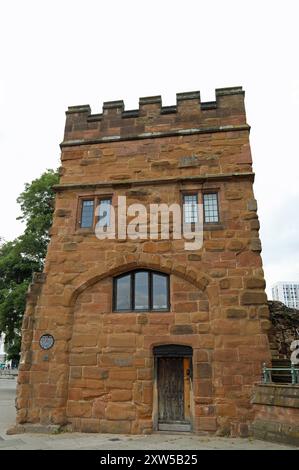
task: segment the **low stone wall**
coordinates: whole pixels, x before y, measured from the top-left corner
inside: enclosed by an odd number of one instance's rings
[[[262,439],[274,442],[289,444],[299,446],[299,385],[279,384],[257,384],[254,390],[252,401],[255,414],[255,419],[250,428],[251,433],[255,438]]]

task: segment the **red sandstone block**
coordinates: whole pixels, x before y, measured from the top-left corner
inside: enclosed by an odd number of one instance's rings
[[[196,313],[201,313],[199,314],[203,315],[203,313],[208,313],[209,311],[209,302],[205,300],[201,300],[197,302],[198,306],[198,312]],[[193,314],[194,316],[194,313]]]
[[[49,375],[49,383],[51,383],[58,384],[64,382],[67,376],[69,369],[69,368],[68,364],[52,364],[54,365],[50,368]]]
[[[107,395],[102,397],[99,397],[94,399],[93,401],[92,408],[92,417],[98,418],[105,419],[106,415],[106,409],[108,401]]]
[[[208,363],[204,363],[204,362],[202,363],[198,363],[195,370],[196,370],[197,376],[200,379],[212,378],[212,369],[210,364]]]
[[[71,367],[70,368],[70,377],[75,379],[80,378],[81,378],[82,374],[82,367],[77,366],[73,366]]]
[[[220,299],[221,305],[225,307],[230,306],[238,306],[239,304],[239,300],[238,295],[221,295]]]
[[[148,314],[148,318],[149,324],[165,324],[170,325],[174,323],[175,316],[174,313],[166,313],[166,312],[161,314],[157,312],[155,313],[150,313]]]
[[[115,420],[116,421],[105,420],[101,420],[100,423],[100,431],[101,433],[122,434],[129,434],[131,429],[131,421]]]
[[[109,374],[109,378],[112,380],[122,380],[126,381],[135,380],[137,375],[137,370],[135,369],[126,369],[126,370],[118,368],[113,368],[115,369],[110,369]]]
[[[178,313],[182,312],[196,312],[197,310],[197,303],[195,302],[178,302],[174,304],[173,309],[174,311]]]
[[[237,348],[239,349],[239,355],[240,361],[247,361],[254,362],[256,361],[265,362],[268,360],[269,356],[269,352],[268,348],[265,348],[256,346],[255,348],[241,347]]]
[[[30,373],[31,379],[31,383],[38,383],[36,384],[44,383],[48,383],[49,381],[49,372],[47,371],[34,371],[34,373],[32,372]]]
[[[24,398],[21,397],[17,398],[16,397],[15,405],[17,410],[24,409],[22,408],[27,408],[28,404],[28,398]]]
[[[136,343],[136,338],[135,334],[126,333],[124,334],[112,334],[108,336],[108,346],[113,347],[125,348],[128,347],[134,347]]]
[[[40,354],[40,357],[36,359],[36,362],[32,364],[31,369],[31,374],[32,379],[34,377],[33,372],[38,371],[48,371],[49,369],[49,362],[42,362],[42,357]]]
[[[98,419],[90,419],[82,418],[81,421],[81,432],[92,433],[99,433],[100,431],[100,420]]]
[[[193,360],[195,365],[196,363],[197,362],[208,362],[209,360],[209,354],[208,352],[201,349],[196,349],[194,350],[193,351]]]
[[[269,310],[268,306],[259,306],[258,309],[258,317],[261,318],[267,318],[268,320],[269,316]]]
[[[146,387],[148,386],[143,386],[142,393],[142,395],[143,403],[148,404],[152,404],[153,400],[153,388],[152,386]]]
[[[96,314],[100,315],[108,310],[107,301],[106,303],[104,299],[103,300],[102,302],[92,303],[85,304],[83,303],[80,305],[84,306],[84,311],[89,313],[90,314]]]
[[[132,391],[130,390],[111,390],[111,401],[115,402],[130,401],[132,400]]]
[[[240,346],[245,346],[247,345],[251,347],[254,344],[256,344],[256,341],[251,338],[247,336],[227,335],[220,335],[216,337],[215,348],[218,349],[222,349],[220,348],[228,349],[232,348],[234,349]]]
[[[136,408],[138,421],[141,417],[141,419],[148,419],[148,420],[152,419],[152,407],[151,405],[143,404],[138,404]]]
[[[222,384],[222,385],[226,386],[227,385],[233,385],[233,378],[230,374],[229,376],[223,376],[220,380]]]
[[[237,266],[244,267],[255,267],[257,268],[262,266],[262,263],[260,255],[256,253],[249,251],[251,252],[244,252],[240,253],[237,257]]]
[[[205,416],[214,416],[215,414],[215,407],[216,406],[207,404],[208,405],[197,405],[195,408],[195,415],[196,417]]]
[[[233,319],[222,319],[218,318],[220,319],[216,319],[211,322],[211,329],[212,333],[220,335],[231,334],[240,335],[241,331],[241,325],[239,320]]]
[[[199,335],[197,343],[199,348],[206,349],[213,349],[214,347],[215,340],[215,336],[210,334],[203,334]]]
[[[84,401],[68,401],[67,408],[67,416],[70,417],[91,417],[91,412],[92,404],[88,402]]]
[[[103,395],[104,392],[105,394],[104,388],[85,388],[83,389],[82,390],[82,399],[85,400],[89,400],[89,401],[99,397]]]
[[[265,282],[264,278],[261,278],[253,277],[251,278],[245,279],[245,287],[248,289],[264,289],[265,287]]]
[[[199,417],[194,421],[196,422],[195,426],[197,430],[202,431],[216,431],[217,427],[217,422],[216,417]]]
[[[136,314],[124,313],[120,314],[113,312],[109,312],[107,315],[103,316],[104,325],[105,324],[113,324],[118,325],[123,324],[123,323],[127,325],[128,324],[132,325],[136,324]]]
[[[70,357],[70,365],[78,366],[87,365],[96,365],[97,363],[97,354],[95,353],[91,354],[71,354]]]
[[[143,326],[142,329],[142,334],[145,335],[151,335],[149,336],[155,335],[155,334],[159,336],[163,335],[167,335],[169,332],[170,325],[166,324],[158,324],[160,323],[151,325]]]
[[[58,407],[50,411],[49,415],[50,419],[50,422],[54,424],[63,425],[67,424],[67,420],[65,414],[65,408],[63,407],[60,408]]]
[[[238,355],[236,349],[228,348],[224,349],[218,349],[214,351],[213,356],[213,357],[215,361],[226,362],[233,362],[238,360]]]
[[[244,324],[242,329],[244,334],[249,336],[250,337],[254,336],[255,335],[260,335],[262,332],[260,321],[257,319],[252,319],[245,323]]]
[[[82,399],[82,389],[80,388],[69,388],[68,396],[69,400],[74,401],[78,401]]]
[[[245,305],[260,304],[266,304],[267,302],[267,297],[265,293],[260,291],[243,291],[240,298],[241,304]]]
[[[39,397],[44,398],[42,397],[54,398],[56,393],[56,385],[46,384],[40,384],[39,387],[39,393],[38,391]]]
[[[84,388],[91,389],[100,390],[104,389],[104,382],[101,378],[97,379],[92,379],[88,378],[81,381],[81,387]]]
[[[106,410],[106,418],[110,420],[123,420],[130,421],[135,419],[136,414],[136,410],[134,405],[127,403],[125,404],[121,403],[108,403]]]
[[[81,303],[88,303],[92,302],[93,298],[91,293],[82,293],[79,298],[78,301]]]
[[[132,390],[133,385],[133,381],[115,380],[107,379],[105,383],[106,389],[110,391],[110,390],[117,389],[123,389]]]
[[[213,389],[211,380],[207,379],[202,379],[202,378],[197,381],[196,382],[196,388],[195,386],[196,394],[200,397],[212,397],[213,395]]]
[[[137,379],[140,380],[152,380],[153,378],[153,368],[139,368],[137,371]]]
[[[147,242],[143,244],[143,251],[147,253],[164,253],[170,251],[171,251],[172,246],[171,242],[167,241],[160,241],[158,242]]]
[[[255,364],[236,362],[234,362],[230,364],[224,363],[226,364],[222,364],[223,375],[228,376],[240,375],[249,376],[247,375],[252,376],[253,374],[253,365]]]
[[[175,313],[175,324],[178,325],[186,325],[190,324],[190,313]]]
[[[85,366],[82,368],[84,380],[85,379],[105,379],[107,378],[109,373],[107,369],[104,369],[97,366]]]
[[[199,334],[203,334],[210,333],[211,329],[210,323],[208,322],[206,323],[198,323],[196,327]]]
[[[171,297],[172,302],[171,302],[172,304],[176,302],[184,301],[190,300],[197,300],[199,299],[194,299],[189,298],[191,295],[193,294],[189,294],[186,292],[173,292],[172,295],[172,299]]]

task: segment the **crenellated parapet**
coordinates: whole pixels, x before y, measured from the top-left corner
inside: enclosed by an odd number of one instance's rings
[[[254,417],[250,401],[255,383],[260,380],[263,363],[270,363],[270,351],[267,333],[270,326],[261,255],[257,203],[254,197],[252,162],[244,105],[244,92],[241,87],[216,89],[215,101],[202,103],[199,92],[178,93],[175,106],[163,106],[160,96],[140,98],[138,110],[126,110],[123,101],[104,102],[101,114],[92,114],[89,105],[70,107],[67,112],[60,171],[60,184],[55,186],[57,194],[44,273],[35,276],[29,291],[22,329],[22,357],[19,369],[17,399],[17,426],[11,432],[71,431],[143,435],[158,431],[216,432],[220,435],[246,436]],[[174,390],[171,399],[165,399],[165,390],[170,387]],[[196,203],[200,204],[202,211],[196,212]]]
[[[176,94],[176,105],[170,106],[162,106],[162,97],[158,96],[143,97],[139,99],[139,109],[125,110],[123,100],[104,102],[102,113],[92,115],[90,105],[73,106],[69,107],[66,113],[66,120],[64,140],[60,146],[64,147],[111,141],[141,139],[180,134],[204,133],[235,129],[240,130],[249,129],[247,124],[244,103],[244,92],[242,87],[217,88],[215,92],[216,97],[215,101],[207,102],[201,102],[199,91],[180,93]]]

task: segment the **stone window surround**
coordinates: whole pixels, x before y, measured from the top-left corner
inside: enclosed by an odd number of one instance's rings
[[[204,191],[202,194],[202,200],[204,208],[204,212],[203,214],[204,220],[204,224],[217,224],[220,222],[220,218],[219,201],[219,193],[216,191]],[[206,221],[205,204],[204,199],[204,195],[208,195],[209,194],[214,194],[216,195],[216,199],[217,217],[217,221],[210,221],[212,222]]]
[[[110,200],[112,205],[112,200],[113,196],[110,192],[109,194],[93,194],[81,196],[78,197],[77,207],[76,222],[76,231],[78,231],[86,233],[90,232],[94,232],[95,227],[96,223],[95,210],[96,206],[103,200]],[[92,227],[81,227],[81,221],[82,213],[83,201],[87,201],[85,200],[92,200],[94,201],[93,212],[93,223]]]
[[[155,270],[140,268],[142,269],[137,269],[123,273],[120,275],[113,277],[112,302],[112,313],[145,312],[171,312],[170,299],[170,277],[167,273]],[[131,291],[130,293],[132,309],[126,309],[122,310],[116,308],[116,299],[117,279],[129,275],[133,275],[138,272],[146,272],[150,274],[149,279],[149,309],[134,309],[134,280],[132,283],[132,276],[131,279],[131,283],[130,287]],[[165,277],[167,282],[166,286],[167,290],[167,308],[159,308],[154,309],[152,306],[153,300],[153,275],[156,274]]]
[[[186,189],[180,190],[180,203],[182,208],[184,203],[184,195],[194,195],[196,194],[198,198],[198,202],[203,204],[203,198],[204,194],[217,194],[218,222],[206,222],[203,219],[203,226],[204,230],[220,230],[224,228],[221,222],[219,198],[220,187],[210,187],[212,188],[202,189],[197,188],[195,189]],[[82,205],[82,200],[94,200],[94,210],[99,201],[108,199],[112,200],[111,201],[112,206],[115,194],[109,193],[103,193],[99,194],[89,194],[79,195],[77,199],[77,212],[75,226],[75,232],[94,233],[96,222],[95,214],[94,216],[93,227],[82,228],[80,225],[81,221]],[[183,224],[184,212],[182,209],[182,225]]]
[[[220,186],[213,186],[208,188],[180,189],[181,195],[181,205],[183,208],[184,200],[184,195],[197,195],[198,203],[203,205],[203,198],[205,194],[216,194],[217,196],[218,220],[218,222],[206,222],[203,218],[203,230],[220,230],[224,228],[221,220],[220,203],[219,205],[220,197]],[[184,215],[182,210],[182,224]],[[193,222],[191,225],[194,226]],[[204,219],[204,213],[203,216]]]

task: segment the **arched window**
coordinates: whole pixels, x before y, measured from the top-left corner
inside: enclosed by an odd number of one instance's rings
[[[153,271],[143,270],[137,270],[119,276],[114,278],[113,299],[113,311],[169,311],[169,276],[165,274]]]

